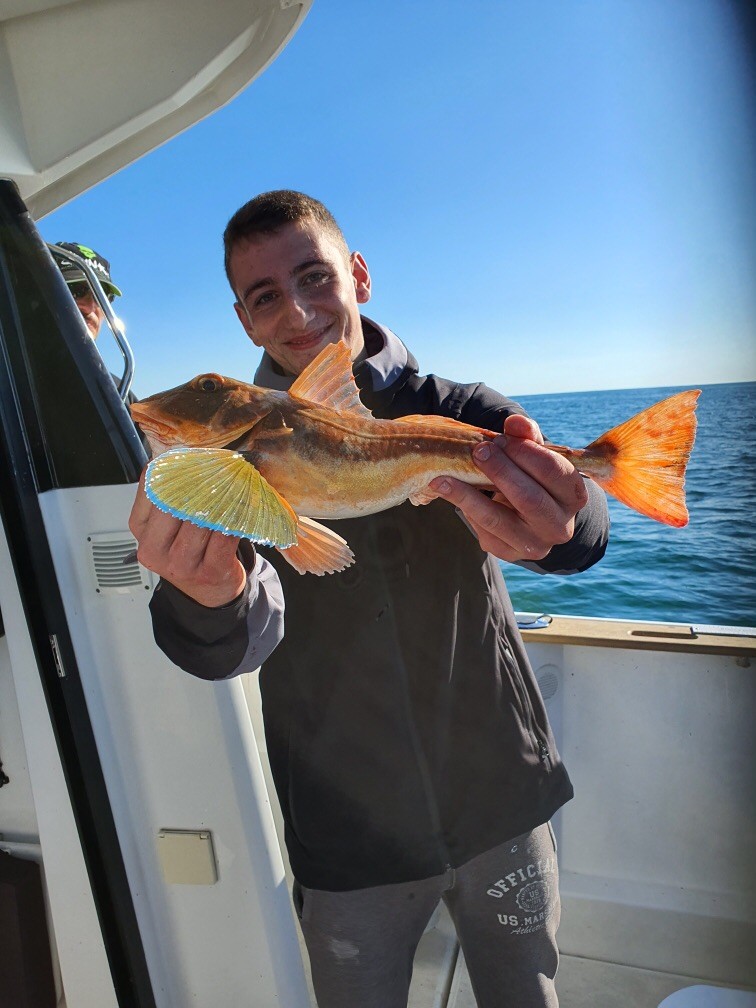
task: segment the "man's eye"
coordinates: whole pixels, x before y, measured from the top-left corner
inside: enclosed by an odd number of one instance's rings
[[[325,282],[330,278],[330,274],[325,271],[320,270],[307,273],[303,279],[303,284],[316,285]]]
[[[270,291],[262,294],[254,300],[253,307],[262,307],[272,302],[275,296],[274,292]]]

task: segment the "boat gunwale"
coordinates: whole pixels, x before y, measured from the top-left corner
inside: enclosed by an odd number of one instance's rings
[[[752,636],[729,635],[721,633],[703,633],[695,629],[697,624],[643,621],[561,615],[553,615],[548,626],[530,629],[521,627],[522,636],[525,643],[572,645],[638,650],[660,651],[756,658],[756,628],[745,628]]]

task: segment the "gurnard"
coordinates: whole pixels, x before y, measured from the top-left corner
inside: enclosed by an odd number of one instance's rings
[[[316,521],[365,516],[403,503],[427,504],[437,496],[427,485],[437,476],[452,476],[482,489],[495,490],[473,462],[471,451],[478,443],[495,438],[497,433],[445,417],[416,415],[390,420],[376,419],[361,403],[346,345],[329,344],[292,384],[288,392],[264,389],[215,374],[204,374],[183,385],[130,405],[131,413],[148,438],[154,455],[145,476],[145,490],[156,507],[191,523],[275,547],[299,573],[331,574],[350,565],[355,558],[344,539]],[[684,492],[685,470],[696,434],[695,409],[700,389],[671,395],[599,437],[583,450],[546,443],[614,497],[644,515],[676,528],[688,523]]]

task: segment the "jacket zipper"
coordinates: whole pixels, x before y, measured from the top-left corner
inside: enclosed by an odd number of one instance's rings
[[[441,866],[443,871],[451,869],[451,856],[444,839],[440,815],[426,756],[423,750],[418,737],[414,717],[410,714],[410,728],[418,766],[422,782],[432,826],[436,839]]]
[[[527,729],[533,749],[539,757],[547,771],[551,771],[551,755],[548,747],[538,732],[535,722],[533,710],[524,680],[507,640],[503,638],[503,643],[510,666],[513,671],[513,675]]]

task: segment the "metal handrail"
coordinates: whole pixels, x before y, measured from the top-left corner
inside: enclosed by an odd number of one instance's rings
[[[71,260],[82,270],[103,312],[120,351],[124,359],[125,370],[118,385],[118,392],[122,401],[126,403],[133,379],[134,371],[134,356],[123,330],[112,310],[111,305],[94,270],[85,259],[68,250],[48,242],[47,247],[53,256]]]

